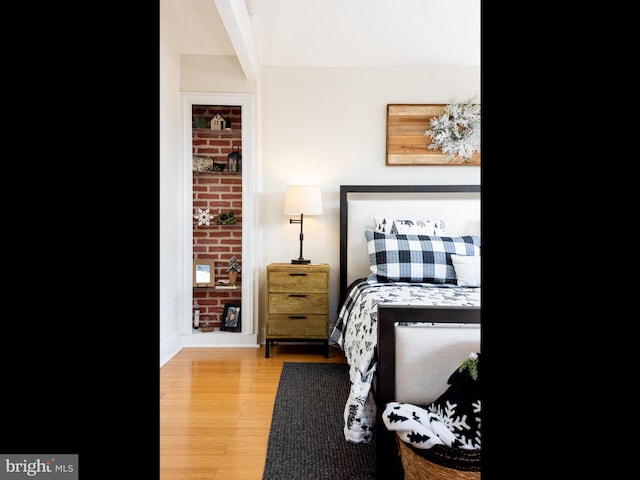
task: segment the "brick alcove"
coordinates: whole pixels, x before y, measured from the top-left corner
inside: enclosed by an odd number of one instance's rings
[[[235,151],[242,153],[241,115],[241,106],[192,105],[192,151],[193,157],[192,178],[193,184],[192,215],[199,213],[198,209],[207,210],[213,217],[210,221],[210,225],[198,225],[198,220],[193,217],[193,260],[214,260],[214,273],[216,281],[222,279],[228,280],[229,276],[227,270],[230,258],[235,255],[241,268],[238,278],[238,284],[242,286],[242,181],[241,162],[237,171],[229,171],[229,154]],[[192,311],[196,306],[200,308],[200,323],[210,323],[215,330],[219,329],[226,303],[241,304],[242,290],[220,290],[213,287],[193,287]],[[218,113],[231,124],[231,128],[210,130],[210,122]],[[216,224],[221,214],[227,214],[233,209],[237,224],[221,225]],[[220,171],[213,171],[214,163]]]

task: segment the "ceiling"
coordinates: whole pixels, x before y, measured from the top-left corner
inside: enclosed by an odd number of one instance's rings
[[[174,35],[181,54],[198,55],[237,55],[248,78],[255,77],[261,66],[369,67],[376,66],[480,66],[481,0],[161,0],[162,25]]]

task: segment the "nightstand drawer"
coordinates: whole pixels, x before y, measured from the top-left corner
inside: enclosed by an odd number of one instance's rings
[[[327,291],[328,279],[328,272],[298,272],[276,271],[271,271],[268,275],[268,279],[269,291],[274,292],[315,292],[324,293]]]
[[[270,315],[269,321],[267,325],[267,335],[273,337],[283,337],[300,338],[305,337],[326,338],[328,326],[326,315],[295,315],[289,314],[287,315]]]
[[[321,314],[326,315],[328,308],[328,296],[324,293],[302,293],[298,294],[276,293],[270,293],[268,299],[268,309],[269,315],[278,314]]]

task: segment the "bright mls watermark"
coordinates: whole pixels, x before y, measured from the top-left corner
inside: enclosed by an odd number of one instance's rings
[[[42,455],[0,454],[0,480],[40,479],[55,480],[78,480],[78,454]]]

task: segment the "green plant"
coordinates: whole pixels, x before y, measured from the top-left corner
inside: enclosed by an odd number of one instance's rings
[[[231,257],[229,262],[229,266],[227,270],[229,272],[240,272],[240,268],[238,264],[236,256],[235,255]]]
[[[235,211],[233,210],[229,210],[228,213],[221,213],[218,217],[216,221],[217,226],[218,225],[226,225],[235,224],[237,223],[237,219],[235,217]]]
[[[478,379],[478,369],[477,362],[479,357],[477,353],[473,352],[469,354],[469,358],[464,361],[457,370],[461,373],[465,370],[468,370],[471,378],[475,381],[479,380]]]

